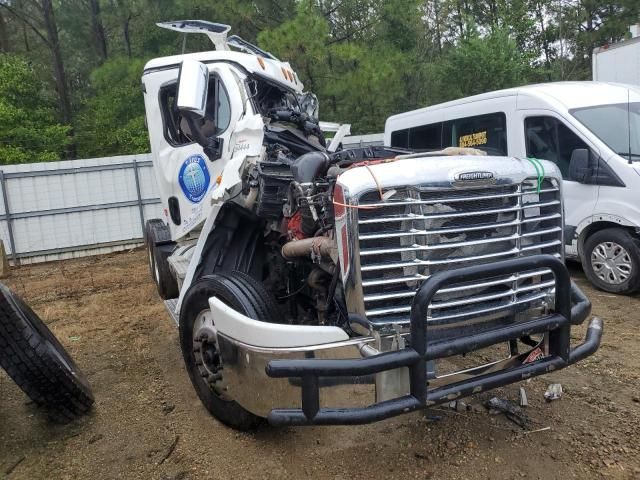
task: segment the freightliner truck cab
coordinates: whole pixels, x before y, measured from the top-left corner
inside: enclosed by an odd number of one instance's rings
[[[341,128],[330,143],[319,126],[317,98],[305,88],[292,66],[238,37],[228,36],[229,26],[199,21],[176,21],[160,25],[184,34],[205,33],[215,45],[213,51],[158,58],[147,63],[142,78],[147,120],[157,182],[163,208],[159,218],[147,221],[145,237],[152,277],[178,327],[186,369],[201,401],[214,416],[235,429],[249,429],[266,419],[273,425],[356,424],[376,421],[563,368],[595,352],[601,339],[602,321],[591,318],[583,344],[570,345],[570,328],[588,318],[591,304],[570,279],[563,262],[562,174],[553,163],[487,155],[481,150],[451,148],[435,152],[419,152],[383,147],[340,149]]]

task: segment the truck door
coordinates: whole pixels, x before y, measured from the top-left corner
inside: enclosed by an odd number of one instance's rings
[[[548,110],[523,110],[521,115],[526,153],[527,157],[542,159],[554,162],[559,168],[563,176],[563,194],[565,202],[565,248],[568,256],[577,256],[577,242],[572,241],[577,228],[580,223],[592,217],[599,196],[599,186],[579,183],[570,177],[569,166],[572,153],[575,149],[587,149],[594,158],[598,159],[599,153],[595,146],[587,142],[564,121],[562,117]]]
[[[157,99],[162,123],[148,114],[154,110],[147,107],[147,113],[152,150],[154,157],[154,167],[164,208],[165,218],[171,229],[172,239],[181,238],[200,225],[206,219],[211,207],[211,197],[219,183],[218,179],[234,152],[233,138],[234,128],[243,113],[243,98],[247,98],[237,76],[232,73],[233,67],[227,64],[217,63],[209,64],[209,80],[206,115],[203,121],[203,129],[208,136],[215,136],[223,142],[220,159],[211,160],[205,155],[202,148],[195,140],[186,121],[175,108],[178,69],[172,70],[170,74],[164,73],[167,79],[158,87],[157,96],[153,97],[153,88],[145,97],[147,104]]]

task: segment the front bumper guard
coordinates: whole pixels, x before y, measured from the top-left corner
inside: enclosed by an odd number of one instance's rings
[[[273,409],[267,416],[272,425],[349,425],[369,423],[381,420],[558,370],[585,358],[597,350],[601,340],[603,324],[599,318],[591,319],[584,343],[570,349],[570,326],[582,323],[590,313],[591,305],[582,292],[573,284],[563,263],[552,255],[538,255],[436,273],[422,283],[412,303],[410,347],[361,359],[318,359],[312,358],[268,361],[265,373],[272,378],[287,378],[301,387],[301,408]],[[481,333],[432,342],[428,342],[427,309],[437,291],[448,284],[472,281],[491,276],[505,275],[541,268],[549,268],[555,276],[555,308],[553,314]],[[430,388],[427,373],[427,362],[433,360],[467,353],[502,342],[540,333],[548,334],[548,355],[536,361],[476,376],[440,387]],[[409,392],[403,396],[357,408],[320,408],[320,387],[331,377],[369,376],[404,367],[409,371]]]

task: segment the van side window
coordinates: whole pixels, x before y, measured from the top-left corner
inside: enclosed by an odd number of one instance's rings
[[[507,155],[507,144],[506,115],[500,111],[495,113],[463,118],[453,120],[445,122],[443,129],[443,146],[470,147],[479,149],[485,151],[490,155]]]
[[[406,148],[416,150],[437,150],[441,148],[441,135],[442,123],[440,122],[434,124],[418,126],[395,131],[391,133],[391,147]]]
[[[569,166],[572,153],[574,149],[588,149],[589,147],[574,133],[569,128],[556,118],[548,116],[537,116],[525,118],[525,134],[526,152],[528,157],[533,157],[552,161],[558,166],[561,171],[564,178],[569,180]]]
[[[438,122],[437,124],[427,125],[411,128],[409,132],[409,145],[411,149],[420,150],[436,150],[441,148],[441,134],[442,124]]]
[[[409,148],[409,142],[408,144],[409,134],[409,129],[405,129],[401,130],[395,131],[391,133],[391,146],[399,148]]]
[[[463,118],[449,121],[417,126],[406,129],[391,132],[391,146],[416,150],[436,150],[450,146],[473,147],[486,151],[489,155],[507,155],[506,115],[501,112]]]
[[[159,94],[164,130],[164,135],[167,142],[173,146],[179,146],[192,143],[194,139],[186,119],[182,118],[175,105],[177,89],[177,83],[172,83],[161,88]],[[202,129],[206,135],[212,137],[218,135],[226,130],[230,121],[230,103],[225,89],[218,77],[212,76],[209,82],[205,118],[201,121]]]

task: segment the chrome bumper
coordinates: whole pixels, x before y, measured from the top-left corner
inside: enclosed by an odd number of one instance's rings
[[[224,366],[224,379],[229,396],[254,414],[268,418],[275,425],[344,424],[368,423],[508,384],[563,368],[584,358],[597,350],[602,336],[602,320],[595,318],[591,320],[585,341],[574,348],[569,347],[570,326],[584,321],[590,310],[590,303],[575,286],[571,285],[567,271],[560,261],[550,256],[533,256],[435,274],[423,283],[417,294],[412,311],[411,336],[362,337],[338,342],[294,348],[262,348],[243,343],[219,331],[218,340]],[[435,293],[444,285],[469,279],[540,267],[551,268],[556,278],[556,313],[496,329],[431,343],[427,341],[426,309]],[[469,352],[532,334],[546,334],[546,356],[534,361],[527,361],[528,352],[493,363],[441,378],[434,378],[427,373],[428,362]],[[378,349],[384,342],[395,346],[381,354]]]

